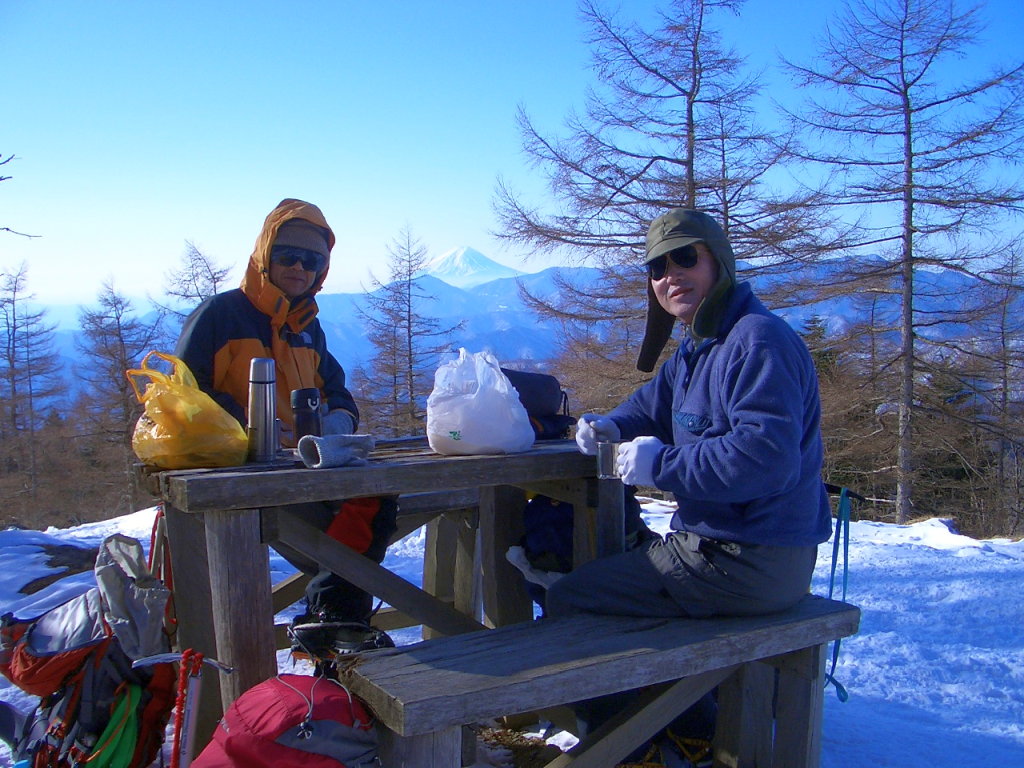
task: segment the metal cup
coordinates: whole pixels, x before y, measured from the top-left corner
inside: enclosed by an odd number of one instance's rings
[[[620,443],[616,442],[597,442],[597,471],[598,479],[618,479],[620,476],[616,464],[616,460]]]

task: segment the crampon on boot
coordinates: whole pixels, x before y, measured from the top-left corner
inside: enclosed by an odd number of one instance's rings
[[[292,642],[291,651],[293,657],[308,659],[313,662],[321,661],[329,662],[339,655],[359,652],[369,650],[394,647],[394,643],[386,633],[363,622],[339,621],[302,615],[297,617],[288,628],[288,634]]]

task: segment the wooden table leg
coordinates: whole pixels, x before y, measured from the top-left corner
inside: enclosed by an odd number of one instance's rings
[[[423,569],[423,590],[439,598],[454,598],[454,607],[461,612],[475,617],[475,607],[473,591],[476,520],[476,509],[467,509],[446,512],[430,521],[427,525]],[[441,635],[437,632],[424,625],[423,632],[424,640]]]
[[[462,726],[455,726],[440,731],[416,736],[402,737],[383,727],[379,727],[379,752],[382,764],[388,768],[458,768],[462,765],[461,755],[462,747]]]
[[[235,674],[221,676],[221,695],[225,708],[249,688],[277,674],[268,547],[261,543],[260,512],[256,508],[206,513],[206,544],[212,595],[213,624],[216,636],[219,660],[235,668]]]
[[[774,687],[775,669],[769,665],[755,662],[742,665],[737,671],[720,684],[718,692],[718,713],[715,731],[714,748],[715,766],[755,767],[772,765],[772,702]]]
[[[824,681],[827,646],[816,646],[786,655],[784,664],[780,665],[774,760],[774,765],[798,768],[816,768],[820,765],[822,728],[824,700]]]
[[[210,580],[203,515],[199,514],[187,514],[165,502],[164,506],[173,576],[175,609],[177,618],[176,645],[180,651],[191,649],[211,658],[218,658],[213,622]],[[199,752],[210,742],[217,722],[223,713],[217,672],[209,666],[203,670],[204,684],[201,689],[196,725],[195,752]]]
[[[424,549],[422,586],[424,591],[442,600],[453,596],[453,587],[455,560],[456,536],[455,523],[444,514],[433,519],[427,523]],[[422,634],[424,641],[442,635],[424,624]]]
[[[592,479],[588,481],[580,481],[586,483],[585,491],[579,495],[579,501],[574,503],[573,556],[573,566],[576,568],[596,558],[596,536],[598,511],[597,496],[597,479]]]
[[[598,558],[625,552],[624,507],[625,485],[618,479],[607,480],[598,480],[598,508],[596,520],[596,553]]]
[[[532,602],[526,590],[524,580],[518,570],[508,562],[505,556],[509,547],[518,544],[524,534],[523,511],[526,501],[525,491],[508,485],[480,487],[480,501],[479,505],[481,542],[480,558],[483,577],[482,592],[484,624],[494,627],[532,620],[533,615]]]

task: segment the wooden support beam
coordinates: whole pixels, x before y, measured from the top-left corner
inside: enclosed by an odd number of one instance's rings
[[[731,768],[770,768],[772,764],[772,706],[775,672],[773,667],[760,663],[749,663],[743,665],[719,686],[718,697],[718,709],[713,752],[716,766],[727,766]]]
[[[174,600],[178,627],[175,642],[179,651],[191,649],[211,658],[218,659],[216,640],[214,629],[210,577],[203,516],[186,514],[165,503],[164,508],[174,584]],[[203,672],[206,684],[202,686],[196,720],[195,752],[201,751],[211,740],[217,722],[223,713],[219,683],[216,678],[218,673],[207,671],[213,668],[208,667]]]
[[[264,510],[264,539],[268,541],[278,540],[351,582],[357,586],[445,635],[451,635],[483,629],[482,625],[420,589],[287,512]]]
[[[826,652],[827,646],[823,645],[804,649],[793,653],[796,669],[817,669],[816,675],[809,676],[784,668],[780,670],[776,722],[774,765],[780,768],[819,768],[821,755],[821,741],[824,699],[824,683]]]
[[[296,572],[283,579],[272,587],[272,609],[275,615],[304,597],[306,586],[312,577],[300,572]]]
[[[418,736],[402,737],[385,728],[379,728],[379,752],[382,765],[388,768],[459,768],[462,763],[462,726],[455,726],[443,730]]]
[[[480,488],[480,538],[482,545],[480,559],[483,576],[483,615],[485,624],[494,627],[533,620],[532,601],[527,592],[522,574],[506,560],[505,554],[510,546],[518,544],[525,532],[522,513],[526,502],[525,491],[509,486],[490,486]]]
[[[599,768],[616,764],[645,741],[653,736],[728,676],[736,667],[729,667],[688,677],[667,685],[654,688],[642,694],[636,705],[629,707],[583,739],[569,751],[547,764],[545,768]]]
[[[596,554],[599,558],[621,553],[625,551],[624,511],[624,501],[625,487],[619,479],[597,480],[598,490],[598,511],[596,519]]]
[[[273,618],[268,550],[266,545],[260,543],[260,511],[255,508],[205,514],[206,540],[212,599],[213,623],[217,639],[217,659],[237,669],[234,674],[220,676],[222,702],[225,708],[244,692],[259,683],[278,674],[273,631]]]
[[[596,496],[590,493],[590,485],[585,480],[580,479],[576,480],[561,480],[516,484],[526,491],[546,496],[559,501],[571,504],[576,507],[596,506],[597,502]]]
[[[479,559],[476,550],[479,521],[479,508],[475,507],[455,513],[451,513],[457,522],[455,561],[455,568],[453,576],[453,587],[454,607],[462,613],[476,617],[480,598],[478,582],[478,567]]]
[[[454,578],[456,554],[458,521],[446,515],[440,515],[427,523],[424,550],[422,583],[424,591],[440,599],[450,598],[454,603]],[[421,636],[426,640],[443,634],[425,625]]]
[[[426,525],[443,513],[439,510],[437,511],[423,512],[407,515],[400,516],[396,521],[396,531],[389,540],[389,546],[422,527]]]
[[[399,507],[397,523],[398,529],[391,539],[391,543],[400,539],[431,521],[441,514],[476,507],[479,500],[479,491],[475,488],[425,493],[403,494],[399,499]]]
[[[596,551],[597,506],[574,506],[573,551],[573,565],[575,569],[596,558]]]
[[[399,528],[390,540],[389,544],[399,540],[444,513],[450,511],[461,512],[467,508],[476,506],[479,498],[478,490],[474,488],[453,491],[412,494],[400,496],[397,524]],[[301,573],[294,573],[273,586],[273,602],[275,615],[304,597],[304,590],[311,577]]]

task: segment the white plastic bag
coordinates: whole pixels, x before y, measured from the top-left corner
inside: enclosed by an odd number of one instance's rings
[[[463,455],[516,453],[528,450],[534,442],[535,434],[517,392],[503,373],[496,358],[488,352],[469,353],[462,347],[457,360],[441,365],[436,372],[434,388],[427,401],[426,429],[429,443],[434,451],[447,455]]]

